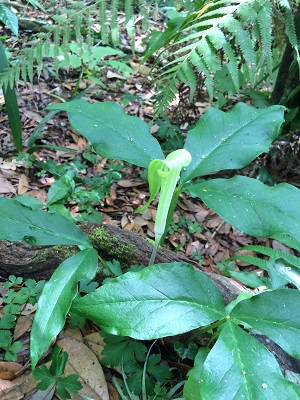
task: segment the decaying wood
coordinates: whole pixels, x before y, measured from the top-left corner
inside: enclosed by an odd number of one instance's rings
[[[44,279],[48,279],[61,262],[79,250],[75,247],[69,246],[31,246],[24,243],[13,243],[5,241],[0,241],[0,276],[7,277],[12,274],[25,278],[32,278],[36,280]],[[84,223],[79,226],[89,238],[101,257],[105,259],[118,259],[124,268],[131,265],[148,265],[153,246],[147,242],[144,238],[134,232],[123,230],[115,226],[101,225],[90,223]],[[174,253],[165,249],[159,249],[155,263],[182,262],[186,262],[192,264],[194,268],[199,269],[206,273],[216,284],[223,296],[226,304],[235,299],[240,292],[245,289],[235,281],[219,275],[205,272],[205,268],[199,266],[196,262],[192,261],[181,253]],[[276,357],[283,371],[291,371],[295,373],[300,373],[300,368],[299,361],[292,358],[273,342],[261,335],[256,335],[257,339],[263,342]],[[99,280],[103,279],[101,273],[96,275]]]
[[[5,278],[12,274],[25,278],[32,278],[36,280],[49,279],[52,274],[60,263],[78,250],[75,246],[32,246],[22,242],[18,243],[14,243],[6,241],[0,241],[0,275]],[[131,231],[126,231],[114,226],[94,224],[92,223],[84,223],[79,226],[90,239],[94,247],[103,259],[118,259],[125,269],[131,265],[148,265],[152,250],[152,245],[139,235]],[[227,278],[214,274],[209,274],[223,294],[226,304],[233,300],[243,289],[239,284]],[[205,269],[181,253],[176,253],[163,249],[159,249],[155,262],[157,263],[180,262],[186,262],[205,272]],[[96,276],[101,280],[101,273]]]

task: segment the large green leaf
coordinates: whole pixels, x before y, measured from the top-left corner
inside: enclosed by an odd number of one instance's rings
[[[264,292],[250,298],[242,301],[235,306],[231,312],[231,317],[238,320],[236,322],[242,321],[246,323],[268,336],[279,345],[288,353],[294,357],[300,358],[300,291],[289,289],[280,289],[280,290]]]
[[[201,357],[199,364],[196,358],[194,367],[189,374],[189,378],[193,381],[188,384],[184,391],[184,397],[188,400],[200,399],[203,400],[238,400],[242,399],[247,400],[254,400],[258,399],[271,400],[279,400],[283,399],[298,400],[300,395],[300,389],[295,385],[285,379],[274,356],[263,345],[240,328],[236,324],[229,320],[225,325],[216,343],[203,364]]]
[[[47,245],[70,244],[81,246],[90,246],[89,240],[77,226],[66,218],[57,214],[51,214],[44,211],[36,210],[32,210],[24,206],[17,201],[10,199],[0,197],[0,240],[5,240],[14,241],[23,240],[33,245]]]
[[[236,176],[230,179],[214,179],[199,183],[190,185],[187,189],[193,197],[200,197],[208,207],[216,212],[227,222],[246,234],[258,237],[271,237],[280,234],[289,234],[300,241],[300,190],[291,185],[283,183],[270,187],[257,180],[241,176]]]
[[[53,110],[64,110],[68,112],[69,120],[72,127],[78,132],[88,139],[93,145],[96,152],[103,157],[114,158],[118,158],[139,166],[147,168],[150,163],[153,159],[163,159],[164,155],[157,140],[151,134],[148,125],[143,121],[136,117],[127,115],[123,110],[121,106],[116,103],[112,102],[95,103],[91,104],[83,100],[75,100],[67,103],[50,105],[46,109]]]
[[[285,108],[282,106],[273,106],[263,109],[256,109],[243,103],[239,103],[228,114],[217,109],[211,108],[201,117],[196,127],[188,132],[185,148],[189,151],[192,156],[192,162],[186,169],[182,176],[182,182],[185,182],[195,177],[226,169],[236,169],[244,167],[260,154],[269,150],[269,146],[279,133],[280,126],[284,121],[284,112]]]
[[[109,333],[125,336],[130,336],[137,339],[145,340],[183,333],[203,325],[206,325],[225,316],[225,310],[222,296],[212,281],[205,275],[199,271],[195,271],[188,263],[173,263],[171,264],[159,264],[148,267],[139,272],[129,272],[118,278],[112,280],[94,292],[74,301],[72,305],[72,312],[91,319]]]
[[[33,369],[41,356],[55,337],[62,329],[65,323],[66,317],[72,302],[78,291],[78,281],[83,280],[91,280],[95,276],[98,265],[98,256],[95,249],[89,248],[78,253],[64,261],[57,269],[52,276],[50,280],[46,283],[38,303],[38,307],[31,330],[31,343],[30,350]]]

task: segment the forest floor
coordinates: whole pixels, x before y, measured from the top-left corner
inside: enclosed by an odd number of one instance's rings
[[[75,219],[87,218],[96,222],[115,225],[127,230],[134,231],[145,237],[153,238],[157,202],[153,202],[148,210],[137,215],[135,211],[149,196],[147,181],[144,177],[143,169],[115,160],[104,159],[94,154],[88,142],[70,127],[66,114],[59,113],[49,120],[35,143],[38,147],[32,154],[28,153],[27,140],[47,113],[46,107],[54,102],[68,101],[78,82],[78,71],[65,69],[53,74],[53,63],[50,58],[45,64],[40,77],[34,77],[34,84],[20,80],[18,87],[18,96],[23,132],[24,149],[22,155],[17,155],[12,142],[3,98],[0,91],[0,195],[7,197],[24,194],[35,197],[46,204],[49,189],[56,179],[68,171],[72,171],[83,191],[90,191],[89,179],[99,174],[105,181],[99,189],[104,193],[99,203],[87,198],[89,204],[85,205],[82,199],[65,199],[65,205]],[[127,52],[125,59],[133,72],[126,77],[109,66],[99,71],[97,78],[101,80],[104,88],[83,75],[79,85],[79,93],[83,94],[82,98],[91,102],[100,101],[117,101],[128,114],[136,116],[151,124],[151,132],[162,142],[167,150],[174,150],[178,143],[182,143],[186,133],[211,105],[204,87],[193,107],[184,94],[175,99],[165,120],[154,119],[153,100],[155,89],[149,77],[151,63],[141,64],[139,56],[144,49],[142,41],[146,34],[136,33],[136,56],[132,55],[126,34],[121,35],[121,49]],[[171,250],[183,252],[187,256],[199,261],[208,271],[221,274],[220,265],[224,265],[224,260],[234,256],[237,249],[250,244],[258,244],[290,251],[277,241],[268,239],[258,239],[245,235],[224,221],[200,201],[183,194],[180,198],[165,246]],[[30,373],[22,374],[18,371],[28,359],[28,336],[35,308],[25,308],[20,315],[14,334],[14,340],[21,340],[23,347],[17,354],[16,365],[10,364],[11,375],[7,378],[7,365],[0,365],[0,399],[28,399],[48,397],[34,397],[36,383]],[[241,173],[256,177],[260,168],[265,168],[276,182],[286,181],[300,188],[300,177],[297,169],[299,140],[295,133],[290,133],[290,139],[274,143],[272,155],[260,157]],[[82,377],[93,368],[93,377],[85,387],[85,395],[97,399],[106,398],[99,388],[105,385],[100,363],[97,370],[91,364],[90,348],[94,348],[97,356],[101,353],[98,333],[93,332],[94,327],[89,326],[81,330],[69,327],[60,341],[75,359],[74,339],[81,343],[81,365],[69,366],[70,370],[75,369]],[[1,35],[9,37],[5,43],[10,52],[16,51],[21,45],[25,46],[30,33],[21,31],[19,38],[11,37],[10,32],[2,29]],[[260,276],[264,275],[264,271],[248,263],[235,260],[235,271],[251,272]],[[30,8],[23,11],[33,20],[47,18],[39,11]],[[225,171],[223,177],[233,176],[237,171]],[[111,385],[110,398],[119,398]],[[0,295],[5,296],[7,289],[0,284]],[[58,146],[65,149],[54,149],[50,146]],[[249,250],[243,253],[253,255]],[[286,153],[290,154],[287,161]]]

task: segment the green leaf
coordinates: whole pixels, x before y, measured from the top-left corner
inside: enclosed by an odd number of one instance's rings
[[[163,159],[164,155],[157,140],[151,134],[148,126],[145,122],[138,118],[133,116],[128,116],[123,110],[121,106],[116,103],[112,102],[95,103],[91,104],[83,100],[75,100],[70,102],[61,104],[54,104],[47,107],[50,110],[63,110],[68,112],[69,120],[72,127],[91,142],[96,152],[103,157],[112,158],[116,158],[147,168],[153,159]]]
[[[205,275],[199,271],[195,271],[189,264],[183,263],[156,264],[137,272],[128,272],[122,276],[111,280],[94,292],[80,299],[76,299],[72,305],[72,312],[91,319],[106,331],[121,336],[130,336],[137,339],[146,340],[183,333],[203,325],[209,324],[225,316],[223,298],[214,283]]]
[[[78,381],[79,377],[79,375],[77,374],[71,374],[61,379],[57,382],[57,389],[59,393],[59,388],[62,387],[65,389],[69,390],[72,393],[76,393],[83,388],[82,384]]]
[[[6,314],[2,316],[0,320],[0,329],[10,329],[14,327],[15,326],[16,316],[14,315]]]
[[[51,385],[56,382],[55,378],[53,377],[46,366],[47,365],[43,365],[39,367],[33,370],[33,376],[35,380],[40,380],[40,381],[36,387],[41,390],[45,390]]]
[[[17,356],[17,352],[19,352],[22,348],[22,344],[20,341],[16,341],[10,346],[6,349],[5,355],[5,359],[8,361],[16,361],[18,357]]]
[[[141,361],[145,361],[146,357],[147,349],[143,343],[136,341],[131,338],[127,337],[113,335],[108,333],[104,331],[101,331],[101,336],[103,337],[106,344],[102,350],[102,354],[101,363],[106,366],[109,365],[111,368],[122,365],[124,366],[124,371],[127,372],[127,370],[133,362],[136,363],[136,359],[141,362]]]
[[[66,316],[69,311],[72,301],[77,294],[78,290],[78,281],[85,279],[92,280],[96,273],[98,262],[96,249],[90,248],[82,251],[64,261],[56,270],[49,281],[45,285],[41,296],[38,303],[38,308],[33,323],[31,331],[31,343],[30,350],[33,369],[40,357],[47,348],[51,341],[61,330],[65,323]]]
[[[11,336],[11,332],[7,330],[0,330],[0,348],[4,348],[4,349],[8,348],[11,343],[12,339]]]
[[[300,202],[300,190],[291,185],[284,183],[271,187],[265,185],[261,182],[251,178],[240,176],[236,176],[230,179],[216,179],[210,180],[189,186],[187,189],[193,197],[200,197],[206,205],[220,215],[221,218],[241,231],[249,235],[257,237],[270,237],[283,233],[290,234],[298,240],[300,240],[300,210],[299,206]]]
[[[22,129],[19,109],[16,92],[12,84],[10,82],[6,85],[4,84],[2,88],[5,101],[6,110],[13,139],[16,147],[19,152],[23,151],[22,150]],[[5,50],[0,39],[0,74],[4,73],[3,72],[8,66]],[[0,5],[0,16],[1,14],[1,3]]]
[[[24,206],[17,201],[9,199],[0,196],[0,240],[7,240],[12,241],[23,240],[35,245],[47,245],[70,244],[81,246],[86,246],[90,245],[89,239],[84,234],[75,224],[62,216],[57,214],[51,214],[44,211],[36,210],[32,210]]]
[[[44,207],[44,204],[39,200],[31,196],[27,195],[16,195],[18,196],[14,196],[13,200],[16,201],[17,201],[28,208],[31,208],[32,210],[36,210],[40,209]]]
[[[60,200],[64,199],[74,190],[75,186],[74,180],[66,174],[65,174],[52,185],[51,186],[48,192],[48,200],[47,204],[48,206],[53,204]]]
[[[269,146],[279,133],[280,127],[284,121],[284,115],[285,107],[276,105],[265,109],[256,109],[243,103],[239,103],[228,114],[217,109],[211,108],[201,117],[196,127],[188,132],[185,148],[189,151],[192,156],[192,162],[182,174],[181,182],[185,182],[199,176],[226,169],[238,169],[244,167],[260,154],[269,150]]]
[[[5,5],[4,4],[0,4],[0,21],[2,21],[4,25],[10,29],[13,33],[13,34],[17,36],[18,34],[18,19],[16,15]]]
[[[230,314],[233,320],[242,321],[263,333],[269,337],[293,357],[300,358],[300,313],[299,309],[300,299],[300,292],[292,289],[281,289],[274,291],[269,291],[261,293],[248,299],[242,301],[235,306]]]
[[[294,265],[288,262],[283,258],[278,258],[274,263],[274,269],[278,274],[289,282],[292,282],[300,291],[300,271],[299,266],[295,267]]]
[[[254,273],[239,271],[231,271],[227,274],[231,277],[235,278],[241,282],[245,285],[249,287],[256,288],[262,286],[268,286],[269,283],[265,277],[261,277]]]
[[[201,347],[203,348],[200,348],[195,358],[194,363],[194,368],[193,368],[187,373],[188,379],[184,386],[184,390],[183,394],[185,399],[192,400],[199,400],[199,379],[205,360],[206,359],[208,355],[210,350],[206,347]]]
[[[194,400],[199,399],[203,400],[220,399],[232,400],[247,399],[279,400],[284,399],[295,400],[299,399],[300,393],[300,389],[294,384],[285,379],[275,358],[263,345],[229,320],[225,325],[216,343],[203,364],[201,359],[199,365],[196,358],[195,366],[191,372],[198,380],[198,385],[188,386],[184,391],[184,395],[187,400]]]
[[[148,359],[147,364],[146,372],[153,377],[158,381],[156,382],[165,383],[167,380],[172,378],[172,374],[170,368],[166,365],[162,364],[158,364],[161,362],[161,358],[160,354],[152,354]]]

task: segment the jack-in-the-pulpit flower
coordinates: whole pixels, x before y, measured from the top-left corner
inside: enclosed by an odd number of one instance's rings
[[[160,195],[154,230],[155,234],[155,242],[154,247],[149,264],[153,264],[161,238],[165,231],[168,212],[175,189],[180,176],[181,169],[189,165],[192,159],[190,153],[184,149],[180,149],[171,153],[163,160],[155,159],[149,164],[148,173],[148,178],[150,193],[149,201],[142,207],[137,210],[137,212],[141,212],[148,208],[148,207],[160,190]]]

